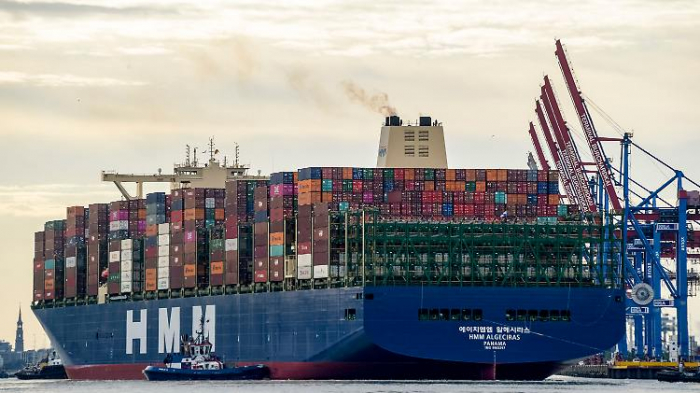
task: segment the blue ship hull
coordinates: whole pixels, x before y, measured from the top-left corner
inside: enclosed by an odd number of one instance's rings
[[[622,338],[624,326],[624,292],[619,289],[565,287],[549,288],[378,286],[307,290],[140,301],[127,301],[96,305],[38,309],[33,310],[62,358],[69,376],[74,379],[143,379],[142,370],[149,365],[160,365],[168,352],[178,352],[179,334],[191,334],[199,326],[200,314],[206,319],[205,332],[215,344],[214,352],[228,364],[239,366],[261,364],[268,365],[272,379],[544,379],[564,363],[609,349]],[[568,321],[555,321],[532,317],[533,311],[570,316]],[[517,311],[526,312],[526,317],[518,316]]]

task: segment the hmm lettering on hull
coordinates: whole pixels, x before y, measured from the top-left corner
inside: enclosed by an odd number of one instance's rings
[[[158,353],[171,353],[178,350],[181,333],[181,310],[179,306],[170,308],[158,308]],[[136,342],[138,342],[138,354],[148,354],[148,328],[148,309],[142,309],[137,312],[137,319],[134,315],[136,310],[126,310],[126,339],[125,354],[130,355],[134,354]],[[203,306],[192,306],[192,326],[191,335],[195,336],[200,329],[204,336],[208,338],[212,345],[212,351],[215,351],[216,333],[216,305],[210,305]]]

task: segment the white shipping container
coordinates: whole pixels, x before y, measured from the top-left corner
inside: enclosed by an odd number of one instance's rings
[[[216,208],[215,207],[215,198],[206,198],[205,201],[205,208],[210,209]]]
[[[132,292],[132,283],[130,282],[122,282],[121,285],[121,293],[128,293]]]
[[[77,258],[75,257],[66,257],[65,262],[65,267],[68,268],[72,268],[76,267]]]
[[[121,250],[131,250],[133,245],[133,240],[131,239],[123,239],[125,240],[121,240]]]
[[[125,260],[121,261],[121,271],[131,271],[133,265],[131,260]]]
[[[317,279],[328,278],[329,269],[329,265],[316,265],[318,266],[314,266],[314,278]]]
[[[306,261],[299,260],[297,266],[297,278],[300,279],[311,279],[312,277],[313,267],[310,259]]]
[[[131,249],[122,249],[121,254],[121,259],[124,260],[132,260],[132,256],[133,254]]]
[[[169,257],[167,256],[159,256],[158,259],[158,268],[165,268],[169,267]]]
[[[132,272],[130,271],[122,271],[121,274],[121,282],[131,282],[132,280]]]
[[[170,232],[170,230],[169,223],[161,223],[163,224],[158,224],[158,233],[161,234],[169,234]]]
[[[237,251],[238,249],[238,239],[226,239],[225,242],[225,251]]]
[[[311,271],[311,266],[307,266],[303,267],[299,266],[297,270],[297,278],[300,279],[311,279],[312,276]]]
[[[157,271],[157,277],[158,279],[165,278],[169,278],[169,268],[158,268]]]
[[[120,255],[121,255],[120,251],[111,251],[109,254],[109,262],[119,262],[120,260]]]
[[[160,290],[165,290],[169,289],[169,279],[167,278],[161,278],[163,279],[158,279],[157,285],[157,289]]]
[[[312,266],[312,255],[310,254],[302,254],[297,256],[299,266]]]
[[[119,230],[120,221],[111,221],[109,225],[109,231],[111,232],[115,232]]]
[[[158,247],[158,256],[168,256],[169,254],[170,249],[168,245],[162,245]]]
[[[162,234],[158,236],[158,242],[159,246],[168,245],[169,245],[170,236],[167,234]]]

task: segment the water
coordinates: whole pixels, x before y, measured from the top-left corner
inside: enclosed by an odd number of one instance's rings
[[[0,380],[0,392],[63,393],[145,393],[150,392],[173,393],[191,393],[197,391],[209,393],[244,393],[248,392],[303,393],[444,393],[460,392],[489,393],[510,392],[525,393],[612,392],[618,393],[659,392],[699,392],[700,388],[697,384],[665,383],[652,380],[628,380],[588,379],[554,376],[542,382],[484,382],[408,381],[277,381],[219,382],[158,382],[136,381],[20,381],[12,379]]]

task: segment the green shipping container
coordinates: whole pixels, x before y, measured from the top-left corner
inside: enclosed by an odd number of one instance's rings
[[[332,192],[333,188],[333,180],[329,179],[326,179],[322,180],[322,191],[325,192]]]

